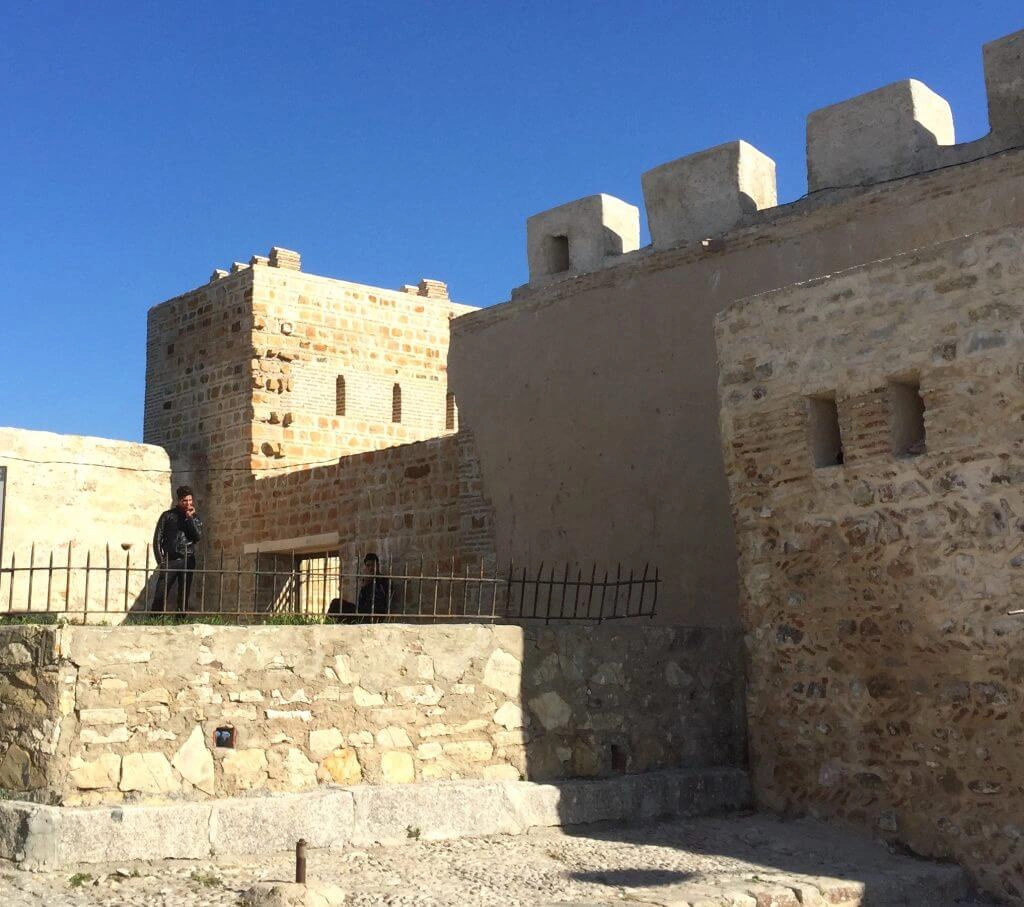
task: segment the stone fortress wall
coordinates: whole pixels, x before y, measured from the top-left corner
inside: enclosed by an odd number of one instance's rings
[[[194,481],[207,525],[206,557],[236,557],[258,551],[285,554],[330,550],[348,561],[371,549],[388,557],[448,563],[455,557],[459,570],[492,557],[489,508],[477,477],[471,434],[458,431],[458,407],[448,388],[446,366],[450,319],[473,309],[451,301],[444,283],[430,279],[393,291],[305,274],[298,253],[276,248],[228,271],[215,271],[208,285],[150,310],[145,438],[168,448],[177,475]]]
[[[742,604],[749,657],[747,694],[754,791],[759,803],[773,809],[841,818],[907,844],[917,853],[961,861],[993,892],[1021,901],[1022,729],[1024,616],[1022,608],[1024,548],[1024,225],[978,233],[738,302],[717,320],[723,440],[739,542]]]
[[[598,194],[532,217],[527,224],[530,283],[512,292],[512,301],[460,317],[454,323],[448,371],[464,423],[474,432],[484,489],[495,508],[495,545],[525,558],[650,560],[664,568],[666,596],[677,610],[661,614],[665,622],[734,624],[738,621],[736,551],[720,446],[713,316],[738,299],[974,232],[1022,221],[1024,144],[1023,32],[984,46],[991,133],[977,141],[956,146],[950,107],[918,81],[907,80],[810,114],[807,125],[809,196],[790,204],[776,205],[774,162],[746,142],[732,142],[673,161],[644,174],[641,185],[653,245],[638,250],[638,209]],[[508,438],[529,437],[530,444],[509,445]]]
[[[744,756],[740,639],[735,632],[675,629],[649,626],[529,628],[462,625],[449,626],[243,627],[0,627],[0,738],[8,742],[0,754],[0,789],[37,802],[75,806],[157,803],[312,790],[324,785],[390,784],[466,779],[554,781],[669,769],[742,768]],[[217,728],[234,728],[233,746],[216,746]]]

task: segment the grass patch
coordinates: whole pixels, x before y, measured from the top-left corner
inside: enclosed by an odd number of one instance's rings
[[[54,613],[33,613],[28,612],[24,613],[6,614],[0,616],[0,626],[13,625],[54,625],[67,620],[65,615]]]
[[[68,888],[78,888],[93,880],[92,875],[88,873],[76,873],[68,878]]]
[[[223,880],[217,876],[207,872],[193,871],[190,876],[191,880],[205,887],[218,887],[223,885]]]
[[[316,625],[325,623],[324,615],[296,614],[282,613],[272,613],[270,614],[253,616],[257,622],[269,625]]]

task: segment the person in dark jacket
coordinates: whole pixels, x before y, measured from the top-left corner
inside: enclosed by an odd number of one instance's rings
[[[155,612],[187,612],[193,576],[196,565],[195,546],[202,536],[202,523],[196,513],[191,487],[183,485],[176,490],[177,505],[161,514],[154,533],[153,548],[160,567],[151,610]]]
[[[374,553],[369,553],[364,557],[363,565],[366,572],[366,580],[360,589],[356,603],[335,599],[331,601],[327,615],[328,621],[346,623],[363,623],[378,622],[384,619],[389,612],[391,590],[388,578],[381,576],[378,556]]]

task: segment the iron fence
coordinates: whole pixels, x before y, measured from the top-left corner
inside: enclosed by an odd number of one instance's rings
[[[77,554],[72,546],[40,556],[35,546],[0,568],[0,619],[15,620],[63,616],[83,622],[157,622],[184,618],[229,623],[359,623],[393,621],[598,621],[655,617],[661,577],[657,568],[634,569],[543,563],[535,568],[509,563],[501,568],[481,562],[470,564],[383,560],[375,570],[332,551],[216,556],[159,564],[148,547],[145,558],[132,558],[132,551],[115,552],[109,548]]]

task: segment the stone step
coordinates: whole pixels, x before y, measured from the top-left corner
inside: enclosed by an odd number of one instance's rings
[[[747,772],[734,768],[666,771],[546,784],[521,781],[445,781],[395,785],[324,786],[309,792],[109,807],[68,807],[0,800],[0,856],[29,869],[49,869],[121,859],[200,859],[209,855],[242,855],[289,849],[302,837],[314,848],[405,843],[411,826],[418,829],[424,840],[446,840],[502,834],[519,835],[535,829],[603,823],[637,823],[668,816],[700,816],[742,810],[752,803]]]

